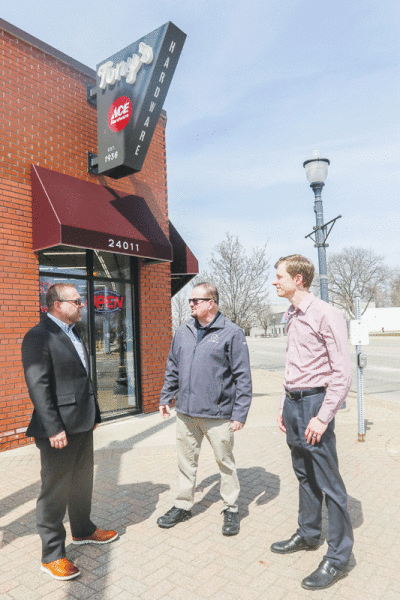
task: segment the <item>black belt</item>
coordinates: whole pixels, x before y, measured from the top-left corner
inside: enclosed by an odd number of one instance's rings
[[[292,400],[298,400],[302,398],[303,397],[318,394],[323,393],[327,390],[326,389],[325,387],[316,387],[318,388],[313,388],[302,390],[294,391],[290,391],[285,388],[286,390],[286,395]]]

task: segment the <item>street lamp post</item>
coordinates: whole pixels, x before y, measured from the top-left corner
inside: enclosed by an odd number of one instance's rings
[[[315,197],[314,211],[316,215],[316,225],[313,232],[304,237],[310,237],[314,234],[316,238],[311,238],[318,250],[320,289],[321,299],[329,304],[328,279],[327,271],[326,248],[327,246],[326,241],[333,226],[337,219],[341,218],[341,215],[324,224],[321,193],[325,183],[328,173],[329,160],[320,156],[318,151],[314,151],[312,158],[304,162],[303,166],[306,170],[306,175],[312,189],[313,189]],[[346,402],[343,402],[341,409],[346,408]],[[330,225],[329,230],[326,228]]]
[[[315,245],[318,249],[319,271],[321,299],[329,303],[326,249],[326,245],[327,231],[323,216],[323,208],[321,194],[323,188],[328,174],[328,167],[330,163],[328,159],[320,157],[318,152],[314,151],[312,158],[304,162],[303,166],[306,170],[306,175],[311,187],[314,191],[315,197],[314,211],[316,215],[316,227],[314,227],[315,237]]]

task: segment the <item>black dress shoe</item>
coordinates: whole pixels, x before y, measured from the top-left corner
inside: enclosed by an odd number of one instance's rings
[[[169,510],[162,516],[157,519],[157,524],[162,528],[170,528],[181,522],[188,520],[192,515],[191,511],[183,510],[185,509],[180,509],[174,506]]]
[[[276,553],[285,554],[291,553],[303,550],[314,550],[319,547],[319,544],[309,544],[306,540],[296,533],[289,540],[285,540],[280,542],[273,543],[270,548],[271,551]]]
[[[240,527],[238,513],[226,510],[223,511],[224,515],[224,521],[222,529],[222,534],[226,536],[230,536],[238,534],[240,530]]]
[[[324,559],[316,570],[309,576],[304,579],[301,584],[303,588],[310,590],[320,590],[328,588],[338,581],[340,579],[344,577],[348,574],[346,568],[342,570],[338,569],[330,560]]]

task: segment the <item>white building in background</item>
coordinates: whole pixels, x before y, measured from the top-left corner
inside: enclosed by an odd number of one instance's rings
[[[380,308],[371,307],[367,309],[361,317],[362,320],[368,322],[368,327],[369,333],[382,332],[400,332],[400,307]]]
[[[368,323],[368,329],[369,333],[381,333],[400,332],[400,307],[378,308],[373,306],[368,308],[360,318]],[[271,306],[272,312],[271,321],[267,331],[267,337],[281,336],[286,334],[286,326],[287,310],[291,304],[287,304],[287,307],[280,305]],[[263,328],[258,326],[251,328],[250,337],[265,337],[265,332]]]
[[[267,337],[276,337],[284,335],[286,332],[286,327],[287,311],[290,306],[290,303],[285,304],[281,303],[282,304],[272,305],[271,308],[271,320],[267,330]],[[261,326],[256,326],[251,328],[250,333],[250,337],[265,337],[265,331]]]

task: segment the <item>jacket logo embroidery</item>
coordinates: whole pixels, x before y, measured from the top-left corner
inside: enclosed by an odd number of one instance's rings
[[[208,339],[209,342],[218,343],[218,334],[215,333],[211,335]]]

